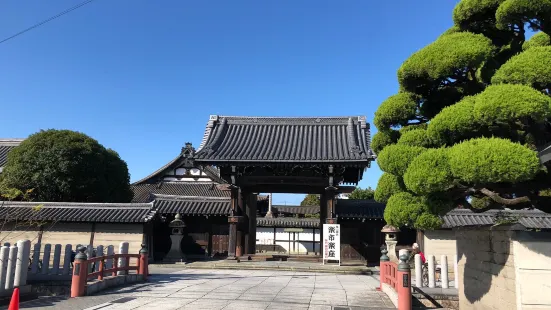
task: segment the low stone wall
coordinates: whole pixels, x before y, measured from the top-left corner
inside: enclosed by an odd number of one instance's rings
[[[143,275],[135,274],[129,275],[122,275],[107,277],[100,281],[98,280],[93,282],[89,282],[86,286],[85,295],[87,296],[92,295],[107,289],[119,286],[122,286],[126,284],[130,284],[140,282],[144,282]]]
[[[459,259],[458,270],[460,309],[493,309],[498,310],[547,309],[551,308],[551,292],[548,288],[548,280],[551,273],[551,232],[532,232],[526,231],[518,225],[509,225],[480,228],[463,228],[456,230],[457,246]]]

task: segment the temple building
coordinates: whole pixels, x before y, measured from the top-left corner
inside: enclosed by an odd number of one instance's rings
[[[211,115],[201,143],[196,149],[188,142],[174,159],[148,176],[130,185],[135,195],[132,202],[124,204],[102,203],[48,203],[5,202],[0,209],[0,218],[13,222],[15,218],[42,222],[38,226],[30,228],[12,227],[20,232],[18,239],[23,235],[35,242],[51,243],[69,239],[71,243],[97,245],[109,242],[131,241],[131,248],[144,241],[150,249],[152,260],[161,261],[171,248],[171,224],[178,214],[185,232],[180,245],[187,260],[208,257],[226,257],[233,258],[267,252],[281,252],[290,255],[306,255],[319,256],[319,244],[323,237],[320,228],[323,223],[340,223],[342,228],[341,255],[342,260],[364,260],[377,262],[383,238],[382,234],[384,205],[372,201],[347,199],[346,195],[354,190],[375,157],[370,148],[369,126],[363,117],[232,117]],[[320,195],[320,205],[307,207],[271,205],[271,195],[261,193],[311,193]],[[2,231],[0,237],[9,242],[13,233]],[[0,160],[8,152],[0,141]],[[39,210],[32,209],[38,204],[42,205]]]

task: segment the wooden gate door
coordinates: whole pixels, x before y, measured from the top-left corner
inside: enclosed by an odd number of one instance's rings
[[[212,251],[211,255],[214,256],[227,256],[229,237],[228,235],[212,235]]]

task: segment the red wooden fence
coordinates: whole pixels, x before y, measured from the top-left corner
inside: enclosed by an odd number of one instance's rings
[[[89,273],[87,275],[87,279],[92,279],[97,277],[98,280],[103,280],[104,274],[109,274],[116,277],[118,271],[130,271],[134,270],[139,274],[140,266],[140,254],[112,254],[114,255],[109,255],[87,259],[87,264],[97,263],[99,260],[99,270],[95,272]],[[105,269],[105,262],[110,259],[113,260],[113,268]],[[118,267],[119,258],[126,259],[125,267]],[[130,266],[130,258],[137,258],[137,264],[134,266]]]
[[[397,282],[398,281],[397,276],[397,264],[393,262],[383,262],[385,263],[381,263],[383,267],[383,282],[389,285],[395,290],[396,290]]]
[[[111,276],[116,276],[119,271],[131,271],[135,270],[137,274],[142,276],[143,280],[147,280],[148,272],[148,251],[142,243],[142,249],[140,250],[140,254],[118,254],[108,255],[87,259],[86,253],[84,255],[85,248],[77,249],[80,253],[75,256],[71,288],[71,297],[80,297],[85,295],[87,280],[96,278],[101,281],[106,275]],[[88,273],[89,264],[98,263],[99,261],[99,271]],[[107,260],[112,260],[113,267],[106,269],[105,264]],[[131,257],[137,259],[137,264],[133,266],[130,266]],[[119,262],[122,258],[125,262],[124,267],[119,267]]]
[[[382,255],[380,261],[380,286],[379,290],[385,291],[385,284],[389,286],[395,293],[384,292],[390,295],[394,296],[398,299],[393,301],[399,310],[412,310],[411,275],[410,268],[406,261],[409,255],[400,255],[400,265],[390,261],[389,257],[385,254],[389,252],[383,247],[381,251]]]

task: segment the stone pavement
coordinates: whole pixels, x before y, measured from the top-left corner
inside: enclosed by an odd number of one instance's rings
[[[105,292],[102,295],[63,300],[51,298],[22,303],[20,309],[50,309],[69,310],[84,309],[88,310],[135,309],[226,309],[245,309],[249,310],[260,309],[321,309],[326,310],[335,309],[395,309],[385,294],[375,290],[379,282],[374,276],[362,275],[336,274],[262,270],[222,270],[186,269],[164,274],[157,274],[151,277],[149,282]]]
[[[199,261],[191,262],[184,264],[157,264],[153,266],[164,268],[191,269],[251,269],[296,271],[317,272],[323,272],[347,274],[368,274],[370,275],[379,270],[379,266],[371,267],[366,267],[364,263],[348,263],[341,266],[334,264],[327,264],[323,265],[318,262],[286,261],[250,261],[244,260],[238,263],[234,260],[225,260]]]

